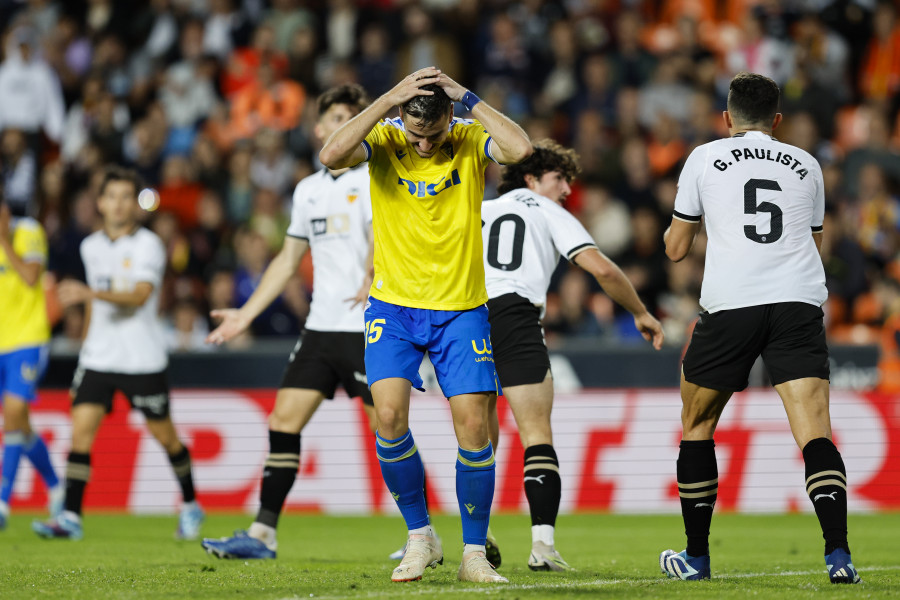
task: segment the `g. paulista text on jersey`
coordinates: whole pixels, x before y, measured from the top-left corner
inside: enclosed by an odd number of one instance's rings
[[[808,169],[802,166],[802,163],[789,154],[779,151],[773,155],[771,149],[749,148],[736,148],[730,151],[736,162],[743,160],[767,160],[787,166],[803,180],[808,173]],[[717,159],[713,161],[713,166],[720,171],[726,171],[732,162],[727,162],[721,159]]]

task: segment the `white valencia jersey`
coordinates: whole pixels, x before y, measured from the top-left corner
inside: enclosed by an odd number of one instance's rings
[[[145,374],[161,372],[167,367],[168,360],[161,323],[158,318],[160,291],[166,264],[166,253],[162,242],[156,234],[144,228],[138,228],[131,234],[112,240],[102,231],[95,232],[83,241],[80,248],[88,285],[92,290],[118,292],[132,292],[140,281],[152,284],[153,289],[147,301],[141,307],[128,307],[97,299],[92,300],[88,332],[79,356],[79,367],[102,372],[133,374]]]
[[[482,228],[486,283],[489,299],[509,293],[516,293],[538,306],[545,305],[547,289],[561,254],[571,261],[578,253],[590,248],[597,249],[593,239],[577,219],[557,203],[526,188],[520,188],[509,192],[496,199],[482,203]]]
[[[801,149],[781,142],[763,132],[753,131],[698,146],[690,155],[680,176],[674,210],[674,218],[690,222],[705,220],[708,242],[700,302],[703,309],[709,312],[780,302],[801,302],[821,306],[827,298],[824,268],[811,233],[822,232],[825,206],[823,178],[819,164],[811,155]]]
[[[294,192],[291,219],[287,235],[309,241],[314,270],[313,293],[306,328],[313,331],[352,332],[364,332],[364,308],[361,304],[352,309],[347,299],[355,296],[364,280],[372,214],[367,164],[363,164],[335,177],[326,168],[306,178],[297,185]]]

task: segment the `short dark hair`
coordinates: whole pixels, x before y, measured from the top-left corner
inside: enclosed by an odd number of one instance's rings
[[[342,104],[346,105],[358,113],[365,109],[368,105],[369,101],[365,90],[361,85],[353,83],[349,83],[336,86],[327,90],[320,95],[317,101],[317,110],[320,117],[332,106],[336,104]]]
[[[515,189],[527,187],[525,176],[530,175],[540,179],[547,172],[559,171],[569,183],[580,173],[579,156],[573,149],[564,147],[550,139],[544,139],[533,143],[534,151],[529,158],[517,164],[508,165],[503,168],[498,189],[499,194],[503,194]]]
[[[771,124],[778,110],[780,92],[778,86],[772,79],[756,73],[740,72],[731,80],[727,102],[727,108],[733,119],[739,122],[749,124],[763,124],[767,126]]]
[[[443,89],[435,84],[428,84],[419,89],[433,92],[433,95],[418,95],[407,101],[401,106],[403,114],[422,123],[426,127],[447,117],[452,111],[452,101]]]
[[[125,181],[131,183],[133,187],[136,198],[142,187],[141,177],[133,170],[118,166],[110,166],[105,169],[104,176],[98,192],[102,196],[105,192],[107,185],[112,182],[117,181]]]

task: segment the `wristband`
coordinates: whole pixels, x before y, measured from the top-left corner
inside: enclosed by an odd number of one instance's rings
[[[471,92],[472,91],[467,90],[460,101],[461,103],[467,111],[471,112],[474,106],[482,101],[478,96]]]

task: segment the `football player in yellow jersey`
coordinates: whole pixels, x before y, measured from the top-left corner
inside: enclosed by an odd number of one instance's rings
[[[366,370],[374,401],[377,425],[376,448],[384,479],[409,528],[406,555],[392,574],[392,581],[420,580],[426,567],[443,563],[442,546],[431,528],[423,492],[424,469],[408,426],[411,387],[423,389],[418,370],[425,353],[429,354],[444,395],[448,397],[459,447],[456,464],[457,495],[462,521],[464,549],[458,579],[482,582],[506,582],[487,561],[485,548],[495,478],[494,453],[488,437],[488,402],[499,392],[491,349],[482,258],[481,217],[485,169],[491,159],[502,164],[521,162],[532,153],[531,143],[521,128],[433,66],[413,73],[334,133],[320,152],[320,159],[328,168],[337,169],[369,161],[375,247],[374,278],[366,311]],[[461,102],[477,121],[464,120],[453,117],[453,101]],[[379,123],[382,115],[399,105],[401,117]]]
[[[0,199],[0,398],[3,404],[4,427],[3,434],[2,482],[0,486],[0,529],[5,528],[9,514],[9,503],[20,458],[24,454],[34,465],[48,487],[51,513],[55,516],[61,509],[64,492],[53,469],[45,442],[32,429],[29,416],[29,404],[35,401],[37,384],[46,366],[47,348],[50,332],[41,280],[41,275],[46,265],[48,251],[45,233],[38,222],[29,218],[12,218],[9,206]]]

